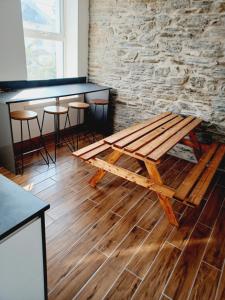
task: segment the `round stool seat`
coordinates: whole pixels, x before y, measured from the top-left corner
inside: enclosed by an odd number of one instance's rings
[[[44,110],[46,113],[59,115],[60,114],[64,114],[68,112],[68,108],[67,107],[59,106],[47,106],[49,107],[45,107]]]
[[[68,104],[69,107],[77,109],[85,109],[89,108],[89,104],[88,103],[80,102],[72,102]]]
[[[90,101],[91,104],[100,105],[108,105],[108,100],[100,99],[94,99]]]
[[[19,111],[14,111],[10,113],[11,118],[15,120],[21,120],[19,121],[26,120],[31,120],[37,118],[37,113],[33,111],[23,110]]]

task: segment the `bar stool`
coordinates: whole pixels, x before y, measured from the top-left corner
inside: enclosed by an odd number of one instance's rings
[[[24,167],[24,155],[30,153],[38,151],[41,155],[46,164],[49,165],[49,156],[51,159],[51,157],[47,150],[41,131],[41,129],[37,114],[36,112],[32,111],[24,110],[20,110],[22,111],[14,111],[10,113],[11,120],[12,119],[18,121],[20,121],[20,126],[21,146],[21,151],[20,155],[21,159],[21,172],[23,175]],[[40,133],[40,146],[35,149],[31,151],[24,152],[24,148],[23,131],[23,121],[26,121],[29,135],[29,139],[31,142],[31,133],[30,128],[29,121],[36,119],[37,121],[38,128]],[[44,147],[46,158],[41,151]]]
[[[109,104],[108,100],[102,99],[92,99],[90,102],[90,104],[94,106],[94,119],[93,117],[95,125],[96,126],[98,122],[96,121],[98,120],[97,115],[97,108],[100,107],[101,107],[102,112],[100,120],[100,123],[103,123],[105,125],[107,115],[105,115],[105,106]]]
[[[88,110],[90,106],[88,103],[80,102],[72,102],[68,104],[69,110],[71,109],[75,109],[77,112],[77,125],[78,127],[81,123],[80,121],[81,117],[81,113],[83,110],[84,114],[84,119],[85,117],[85,112],[88,112]],[[76,144],[78,150],[79,144],[79,135],[77,131],[76,138]],[[67,118],[66,117],[65,128],[67,123]],[[75,146],[74,149],[75,151]]]
[[[44,107],[42,122],[41,128],[41,132],[43,132],[44,121],[45,119],[45,114],[49,114],[54,116],[54,126],[55,140],[54,145],[55,143],[54,152],[54,162],[56,162],[56,158],[57,146],[60,146],[63,142],[67,144],[67,145],[71,152],[72,151],[70,143],[67,142],[64,137],[61,137],[60,130],[60,116],[62,115],[66,115],[66,119],[68,118],[69,125],[71,126],[70,120],[68,112],[68,108],[63,106],[56,105],[54,106],[50,106]]]

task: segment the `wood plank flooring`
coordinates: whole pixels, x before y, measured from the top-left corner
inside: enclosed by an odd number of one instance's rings
[[[180,221],[180,227],[177,229],[168,224],[155,194],[141,187],[110,174],[106,175],[96,188],[89,187],[88,181],[95,171],[94,167],[89,166],[72,156],[66,147],[60,147],[57,164],[48,168],[40,162],[36,156],[28,157],[27,162],[31,163],[25,170],[24,175],[15,175],[0,167],[0,172],[51,205],[50,209],[46,214],[46,226],[49,300],[96,299],[112,299],[116,300],[131,299],[162,300],[175,299],[184,300],[188,299],[219,300],[225,299],[225,184],[223,173],[217,173],[205,196],[204,200],[198,208],[188,207],[174,200],[172,205]],[[190,162],[168,156],[163,159],[159,169],[165,182],[175,189],[181,183],[192,166]],[[135,160],[122,156],[117,165],[135,170],[140,167]]]

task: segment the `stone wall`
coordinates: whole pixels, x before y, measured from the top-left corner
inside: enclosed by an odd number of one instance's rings
[[[115,128],[118,129],[162,111],[171,111],[187,115],[191,114],[201,117],[219,131],[224,133],[225,125],[225,1],[217,0],[105,0],[90,0],[89,71],[89,79],[94,82],[111,86],[114,90],[115,110]]]

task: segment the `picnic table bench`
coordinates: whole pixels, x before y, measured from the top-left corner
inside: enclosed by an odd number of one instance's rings
[[[132,126],[81,149],[73,153],[73,155],[98,168],[96,174],[91,178],[90,183],[94,188],[107,172],[109,172],[144,187],[157,193],[159,201],[167,216],[170,223],[178,227],[178,222],[171,205],[171,199],[174,198],[188,205],[195,206],[199,205],[223,158],[225,153],[225,145],[215,143],[208,146],[206,151],[202,151],[202,147],[198,141],[195,130],[200,125],[202,120],[192,116],[184,117],[168,112],[156,116],[151,119]],[[180,142],[193,148],[195,154],[198,161],[189,172],[186,177],[176,190],[164,184],[161,176],[158,170],[158,166],[162,157],[172,148]],[[141,166],[146,168],[149,176],[145,177],[136,172],[115,165],[120,158],[124,154],[137,159]],[[112,152],[107,156],[106,161],[97,157],[101,153],[112,148]]]

